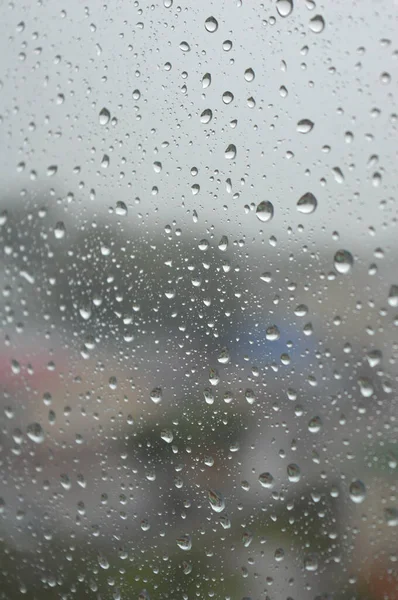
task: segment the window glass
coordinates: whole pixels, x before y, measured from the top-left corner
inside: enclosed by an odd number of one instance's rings
[[[373,1],[251,0],[180,0],[97,2],[35,0],[31,2],[3,2],[0,7],[1,287],[0,406],[0,599],[191,600],[393,600],[398,598],[398,423],[396,382],[398,374],[397,171],[397,3]]]

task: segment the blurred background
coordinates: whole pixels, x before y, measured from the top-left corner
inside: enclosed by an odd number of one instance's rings
[[[280,0],[259,4],[246,1],[162,2],[69,3],[41,1],[33,4],[9,3],[1,5],[0,114],[2,160],[0,195],[1,287],[0,410],[0,599],[127,599],[398,600],[398,402],[396,394],[398,337],[396,82],[398,6],[367,0],[359,3]]]

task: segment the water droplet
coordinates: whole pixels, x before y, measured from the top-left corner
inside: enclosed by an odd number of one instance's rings
[[[258,204],[258,205],[256,209],[256,214],[258,219],[262,222],[266,222],[270,221],[273,217],[274,213],[274,208],[272,203],[268,201],[263,201]]]
[[[372,383],[369,379],[365,377],[362,377],[358,379],[358,383],[360,390],[361,395],[366,398],[371,397],[374,392],[374,387]]]
[[[259,481],[262,486],[262,487],[271,489],[274,485],[274,479],[272,475],[268,472],[265,472],[259,475]]]
[[[162,400],[162,389],[161,387],[157,387],[153,389],[150,394],[150,398],[155,404],[159,404]]]
[[[191,536],[188,534],[184,534],[177,539],[177,544],[179,548],[185,551],[189,551],[192,547],[192,543]]]
[[[334,177],[335,181],[340,184],[343,184],[344,182],[344,176],[340,168],[338,167],[334,167],[332,170]]]
[[[271,325],[273,326],[268,327],[266,331],[266,339],[269,341],[274,341],[278,340],[280,336],[280,332],[277,326],[275,325]]]
[[[225,40],[222,44],[223,50],[227,52],[231,50],[233,45],[231,40]]]
[[[47,176],[55,176],[58,170],[58,167],[56,165],[52,165],[47,168]]]
[[[321,430],[322,426],[322,421],[320,417],[319,416],[315,416],[309,421],[308,426],[308,430],[312,433],[317,433]]]
[[[228,237],[224,235],[221,239],[218,245],[219,250],[224,252],[227,250],[228,246]]]
[[[126,204],[122,201],[117,201],[115,211],[117,215],[122,216],[126,216],[128,212],[128,210]]]
[[[349,490],[349,494],[350,498],[353,502],[358,504],[363,502],[365,500],[366,494],[366,488],[364,484],[360,479],[353,481],[350,485]]]
[[[224,103],[228,105],[229,104],[233,101],[234,97],[234,95],[229,91],[225,91],[223,94],[222,99]]]
[[[202,124],[208,124],[211,120],[213,115],[211,110],[210,109],[206,109],[201,113],[200,118],[200,120]]]
[[[314,128],[314,124],[311,120],[307,119],[303,119],[297,122],[297,131],[302,134],[306,134],[310,132]]]
[[[210,504],[211,508],[216,512],[218,513],[222,512],[225,508],[225,500],[223,495],[219,491],[211,489],[209,489],[208,492],[208,497]]]
[[[320,15],[315,15],[309,22],[309,27],[311,31],[318,34],[320,33],[324,30],[325,26],[325,22],[322,16]]]
[[[44,433],[42,428],[40,424],[36,422],[29,424],[26,431],[29,439],[36,443],[42,443],[44,440]]]
[[[218,23],[216,19],[212,16],[210,17],[208,17],[205,21],[205,28],[208,32],[213,33],[217,31],[218,27]]]
[[[161,439],[165,441],[166,443],[170,443],[172,442],[174,438],[173,434],[171,430],[166,429],[161,431]]]
[[[191,573],[192,569],[192,564],[186,561],[183,561],[182,564],[182,569],[184,574],[187,575]]]
[[[249,68],[245,70],[244,76],[246,81],[249,82],[253,81],[255,77],[255,73],[253,69],[251,68]]]
[[[276,5],[277,12],[278,12],[281,17],[286,17],[290,15],[292,13],[293,9],[293,1],[291,0],[277,0]]]
[[[210,73],[207,73],[203,76],[202,81],[202,87],[205,89],[211,85],[211,77]]]
[[[225,158],[229,160],[232,160],[236,158],[237,150],[235,145],[233,144],[229,144],[225,151]]]
[[[247,402],[251,405],[255,403],[256,398],[253,390],[249,389],[246,389],[245,392],[245,398]]]
[[[301,478],[301,473],[300,469],[297,464],[292,463],[287,466],[287,473],[289,481],[295,483],[299,482]]]
[[[62,487],[66,490],[70,490],[72,486],[72,483],[68,475],[64,473],[60,475],[60,482]]]
[[[374,368],[376,366],[381,362],[382,358],[382,352],[376,349],[372,350],[367,353],[366,357],[370,366],[370,367]]]
[[[398,509],[396,508],[385,508],[384,511],[384,515],[386,522],[388,526],[394,527],[398,526]]]
[[[182,51],[185,52],[189,52],[191,48],[190,48],[189,44],[185,41],[182,41],[179,46]]]
[[[304,567],[306,571],[310,571],[312,572],[317,571],[318,567],[318,559],[316,555],[312,554],[307,556],[304,559]]]
[[[317,200],[315,196],[310,192],[308,192],[301,196],[297,203],[297,209],[300,213],[305,214],[311,214],[316,210],[317,206]]]
[[[346,250],[341,249],[336,252],[334,256],[334,266],[337,271],[342,274],[346,274],[350,272],[354,262],[351,253]]]
[[[102,108],[99,114],[99,121],[100,125],[104,126],[108,124],[111,116],[109,110],[105,108]]]
[[[228,514],[224,513],[224,514],[220,516],[219,521],[223,528],[226,529],[230,529],[231,527],[231,522],[230,518]]]
[[[66,231],[64,223],[62,221],[58,221],[60,222],[57,222],[55,227],[54,230],[54,235],[56,239],[63,239],[65,236]]]
[[[398,307],[398,285],[394,284],[390,287],[388,298],[388,303],[390,306],[395,308]]]
[[[253,539],[253,534],[249,531],[245,531],[242,536],[242,539],[244,547],[249,547]]]
[[[228,364],[230,360],[230,356],[228,348],[224,347],[220,352],[218,356],[218,362],[222,364]]]

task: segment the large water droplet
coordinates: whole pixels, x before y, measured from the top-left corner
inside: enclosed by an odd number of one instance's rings
[[[225,158],[229,160],[231,160],[235,159],[237,152],[236,146],[233,144],[229,144],[225,151]]]
[[[200,116],[200,120],[202,124],[207,124],[211,121],[213,114],[212,116],[212,112],[210,109],[205,109],[201,114]]]
[[[159,404],[162,400],[162,388],[160,387],[156,387],[151,391],[150,396],[151,400],[156,404]]]
[[[205,21],[205,28],[208,32],[213,33],[218,30],[218,23],[216,19],[212,16],[210,17],[208,17]]]
[[[398,285],[394,284],[390,287],[388,298],[388,303],[390,306],[395,308],[398,307]]]
[[[108,109],[104,108],[102,108],[99,114],[99,121],[100,125],[104,126],[108,124],[110,120],[110,113]]]
[[[360,479],[353,481],[350,485],[349,490],[349,494],[350,498],[353,502],[358,504],[363,502],[365,500],[366,494],[366,488],[364,484]]]
[[[280,16],[285,17],[289,16],[292,13],[293,9],[293,1],[291,0],[277,0],[276,5],[277,12],[278,12]]]
[[[309,22],[309,27],[312,32],[316,33],[320,33],[324,30],[325,26],[325,22],[322,16],[320,15],[315,15]]]
[[[349,273],[353,265],[353,257],[351,253],[346,250],[341,249],[336,252],[334,258],[334,264],[335,268],[339,273],[344,274]]]
[[[392,508],[385,508],[384,511],[384,515],[386,522],[390,527],[394,527],[398,526],[398,509],[394,507]]]
[[[54,229],[54,235],[57,240],[61,239],[65,237],[65,233],[66,231],[64,223],[62,221],[58,221]]]
[[[225,508],[225,500],[223,495],[218,491],[213,489],[209,489],[208,492],[208,496],[211,508],[216,512],[218,513],[222,512]]]
[[[268,472],[265,472],[259,475],[259,481],[262,486],[266,488],[272,488],[274,485],[274,479],[272,475]]]
[[[301,478],[301,473],[300,469],[297,464],[292,463],[287,466],[287,473],[289,481],[295,483],[299,482]]]
[[[308,192],[301,196],[297,203],[297,209],[300,213],[305,214],[311,214],[316,210],[317,206],[317,200],[315,196],[310,192]]]
[[[182,550],[189,551],[192,547],[192,543],[191,536],[188,534],[184,534],[177,539],[177,544]]]
[[[302,134],[306,134],[310,132],[314,128],[314,124],[311,120],[307,119],[303,119],[297,122],[297,131]]]
[[[274,208],[272,203],[268,201],[263,201],[258,204],[258,205],[256,209],[256,214],[258,219],[262,222],[266,222],[270,221],[273,217],[274,213]]]
[[[26,431],[29,439],[36,443],[42,443],[44,440],[44,433],[42,428],[40,424],[36,422],[29,424]]]

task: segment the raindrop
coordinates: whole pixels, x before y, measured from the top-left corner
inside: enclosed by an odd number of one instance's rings
[[[286,17],[288,16],[292,13],[293,9],[293,1],[291,0],[277,0],[276,5],[277,11],[281,17]]]
[[[191,48],[190,48],[189,44],[185,41],[182,41],[179,46],[182,51],[185,52],[189,52]]]
[[[218,21],[212,16],[210,17],[208,17],[205,21],[205,28],[208,32],[213,33],[217,31],[218,27]]]
[[[311,31],[317,34],[321,33],[324,30],[325,26],[325,22],[322,16],[320,15],[315,15],[309,22],[309,27]]]
[[[321,430],[322,426],[322,421],[320,417],[319,416],[315,416],[309,421],[308,426],[308,430],[312,433],[317,433]]]
[[[274,479],[272,475],[268,472],[265,472],[259,475],[259,481],[262,486],[262,487],[271,489],[274,485]]]
[[[230,360],[230,356],[228,348],[224,347],[221,351],[218,356],[218,362],[222,364],[228,364]]]
[[[366,494],[366,488],[364,484],[360,479],[353,481],[350,485],[349,490],[349,494],[350,498],[353,502],[358,504],[363,502],[365,500]]]
[[[150,398],[155,404],[159,404],[162,400],[162,389],[161,387],[157,387],[153,389],[150,394]]]
[[[47,168],[47,176],[55,176],[58,170],[58,167],[56,165],[52,165]]]
[[[334,256],[334,266],[337,271],[342,274],[346,274],[350,272],[353,265],[353,258],[351,253],[346,250],[341,249],[336,252]]]
[[[202,87],[205,89],[211,85],[211,77],[210,73],[207,73],[203,76],[202,81]]]
[[[223,495],[219,491],[211,489],[209,489],[208,492],[208,497],[210,504],[211,508],[216,512],[218,513],[222,512],[225,508],[225,500]]]
[[[210,109],[206,109],[201,113],[200,118],[200,120],[202,124],[208,124],[211,120],[213,115],[211,110]]]
[[[297,464],[292,463],[287,466],[287,473],[289,481],[295,483],[299,482],[301,478],[301,473],[300,469]]]
[[[256,214],[258,219],[262,222],[266,222],[270,221],[273,217],[274,213],[274,208],[272,203],[268,201],[263,201],[258,204],[258,205],[256,209]]]
[[[280,332],[277,326],[275,325],[271,325],[273,326],[268,327],[266,331],[266,339],[269,341],[276,341],[278,340],[280,336]]]
[[[64,223],[62,221],[58,221],[54,229],[54,235],[56,239],[63,239],[65,236],[66,231]]]
[[[307,119],[303,119],[297,122],[297,131],[302,134],[306,134],[312,131],[314,124],[311,120]]]
[[[384,510],[384,514],[385,520],[388,526],[393,527],[394,527],[398,526],[398,509],[396,508],[385,508]]]
[[[192,543],[191,536],[188,534],[184,534],[177,539],[177,544],[179,548],[185,551],[189,551],[192,547]]]
[[[223,94],[222,99],[224,103],[228,105],[229,104],[233,101],[234,97],[232,93],[229,91],[225,91]]]
[[[99,114],[99,121],[100,125],[104,126],[108,124],[111,116],[109,110],[103,107]]]
[[[237,150],[235,145],[233,144],[229,144],[225,151],[225,158],[229,160],[232,160],[236,158]]]
[[[308,192],[301,196],[297,203],[297,209],[300,213],[305,214],[311,214],[316,210],[317,206],[317,200],[315,196],[310,192]]]
[[[391,307],[396,308],[398,307],[398,285],[394,284],[390,287],[388,298],[388,303]]]
[[[28,425],[26,430],[28,438],[34,442],[37,443],[42,443],[44,440],[44,433],[42,428],[40,424],[36,422],[35,422]]]
[[[246,81],[249,82],[253,81],[255,77],[255,74],[253,69],[251,68],[249,68],[245,70],[244,76]]]
[[[115,211],[117,215],[122,216],[126,216],[128,211],[126,204],[122,201],[117,201]]]
[[[165,441],[166,443],[170,443],[172,442],[174,438],[173,434],[171,430],[166,429],[161,431],[161,439]]]

